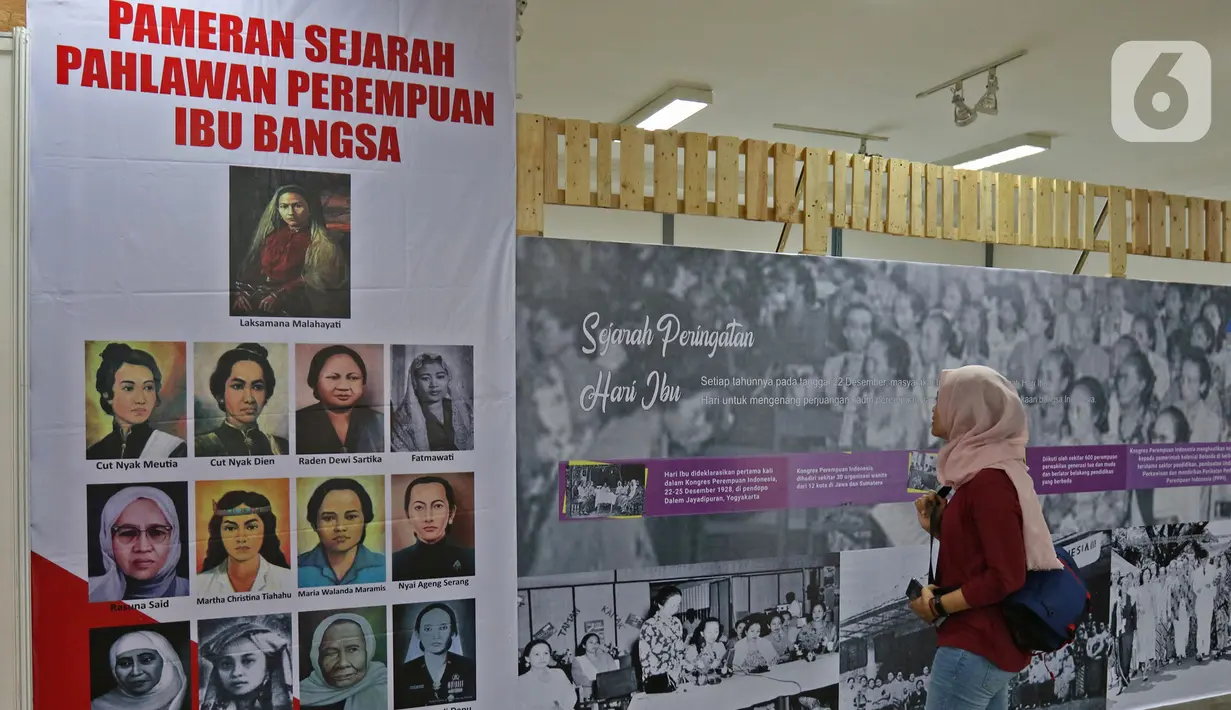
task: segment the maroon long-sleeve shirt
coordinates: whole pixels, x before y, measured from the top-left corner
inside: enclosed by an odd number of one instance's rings
[[[967,482],[953,496],[943,515],[937,569],[937,586],[949,589],[960,588],[971,609],[951,615],[938,629],[938,645],[966,650],[982,657],[1006,672],[1020,672],[1029,664],[1030,654],[1019,649],[1013,642],[998,603],[1024,585],[1026,572],[1026,560],[1021,507],[1016,490],[1008,475],[998,469],[984,469]]]

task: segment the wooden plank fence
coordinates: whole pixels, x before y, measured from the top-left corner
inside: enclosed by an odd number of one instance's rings
[[[831,227],[943,240],[1109,252],[1112,276],[1124,276],[1128,254],[1231,263],[1231,203],[1153,191],[988,171],[957,170],[951,167],[816,148],[692,132],[647,131],[628,126],[519,113],[517,131],[517,234],[543,236],[546,205],[564,205],[744,219],[803,226],[803,254],[827,254]],[[1103,229],[1094,234],[1104,210]]]

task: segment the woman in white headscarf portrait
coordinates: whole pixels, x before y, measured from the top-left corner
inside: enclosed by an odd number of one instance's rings
[[[394,345],[392,352],[395,379],[393,392],[400,393],[400,400],[390,404],[393,413],[392,434],[392,451],[399,452],[442,451],[465,451],[474,449],[473,382],[473,349],[469,346],[445,346],[434,348]]]
[[[158,631],[145,629],[126,632],[105,648],[112,681],[111,687],[91,700],[90,710],[184,710],[187,706],[190,682],[179,654],[168,639]],[[114,637],[114,629],[99,630]],[[94,651],[100,653],[105,649],[99,648]]]
[[[106,500],[99,518],[98,541],[103,573],[89,577],[89,601],[98,602],[188,596],[190,583],[179,566],[185,541],[178,508],[170,495],[159,487],[134,485],[121,488]],[[186,484],[166,484],[166,488],[180,485],[179,491],[186,500]],[[115,487],[105,486],[95,489],[104,495]]]
[[[311,627],[304,627],[303,620],[316,621],[311,616],[301,615],[300,639],[311,638],[311,643],[301,654],[301,669],[306,656],[312,672],[300,680],[300,706],[305,710],[385,710],[388,706],[388,673],[386,664],[376,658],[384,658],[384,626],[381,622],[380,642],[370,621],[361,613],[337,612]],[[373,609],[383,617],[384,608]]]

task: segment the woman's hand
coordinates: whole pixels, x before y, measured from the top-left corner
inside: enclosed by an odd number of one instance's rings
[[[935,532],[931,530],[932,525],[933,511],[935,510],[937,516],[942,514],[948,502],[935,493],[927,493],[916,500],[915,503],[918,521],[922,529],[930,535],[935,536]]]
[[[273,313],[277,309],[279,300],[276,294],[271,294],[262,299],[259,305],[261,311],[268,313]]]
[[[918,617],[926,623],[931,624],[935,622],[936,618],[932,608],[932,602],[935,588],[932,584],[924,588],[920,596],[910,602],[910,608]]]
[[[234,302],[234,310],[245,311],[245,312],[250,310],[250,303],[248,299],[245,295],[239,295]]]

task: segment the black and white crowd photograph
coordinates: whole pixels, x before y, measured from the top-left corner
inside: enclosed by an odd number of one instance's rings
[[[821,529],[816,519],[800,522],[781,512],[584,524],[585,530],[560,528],[557,474],[559,462],[851,450],[935,451],[939,443],[930,434],[930,411],[940,370],[967,364],[988,364],[1016,382],[1030,415],[1031,446],[1206,442],[1224,439],[1231,397],[1231,345],[1226,340],[1231,288],[1113,280],[1034,272],[632,245],[530,239],[518,244],[517,312],[519,573],[537,575],[760,556],[821,550],[828,552],[887,544],[894,532],[881,529],[868,508],[845,511],[835,533],[794,534]],[[585,388],[639,382],[641,396],[651,373],[664,373],[680,396],[648,407],[614,397],[582,407]],[[657,325],[662,317],[692,331],[752,333],[740,347],[663,347]],[[652,345],[627,344],[612,333],[638,331],[648,319]],[[1118,499],[1101,502],[1100,525],[1128,507]],[[776,406],[733,405],[730,396],[770,397]]]
[[[907,589],[913,578],[926,586],[929,561],[929,546],[922,545],[853,552],[841,555],[843,604],[840,619],[840,707],[844,710],[922,710],[926,702],[930,666],[936,647],[936,631],[917,617],[908,606]]]
[[[835,707],[826,692],[838,679],[838,620],[841,607],[841,577],[838,554],[811,558],[750,560],[522,579],[518,594],[519,674],[519,707],[536,710],[564,709],[624,699],[631,710],[655,710],[704,707],[714,710],[745,710],[790,697],[793,708]]]
[[[1141,708],[1214,694],[1226,688],[1231,666],[1231,563],[1231,522],[1225,521],[1125,528],[1113,532],[1112,601],[1109,630],[1113,638],[1108,684],[1109,707]]]
[[[645,492],[647,481],[647,467],[642,464],[621,464],[575,463],[565,467],[565,515],[571,519],[618,517],[641,517],[645,511]]]
[[[1112,635],[1107,621],[1110,607],[1112,551],[1110,533],[1105,531],[1053,536],[1056,544],[1064,548],[1074,559],[1078,572],[1091,596],[1088,615],[1078,624],[1075,640],[1063,649],[1053,653],[1034,655],[1029,666],[1010,682],[1010,707],[1019,710],[1046,708],[1061,710],[1101,710],[1105,705],[1108,669],[1112,654]]]
[[[938,490],[940,486],[937,474],[937,463],[938,453],[934,451],[911,451],[908,458],[908,491],[914,493],[921,493]]]

